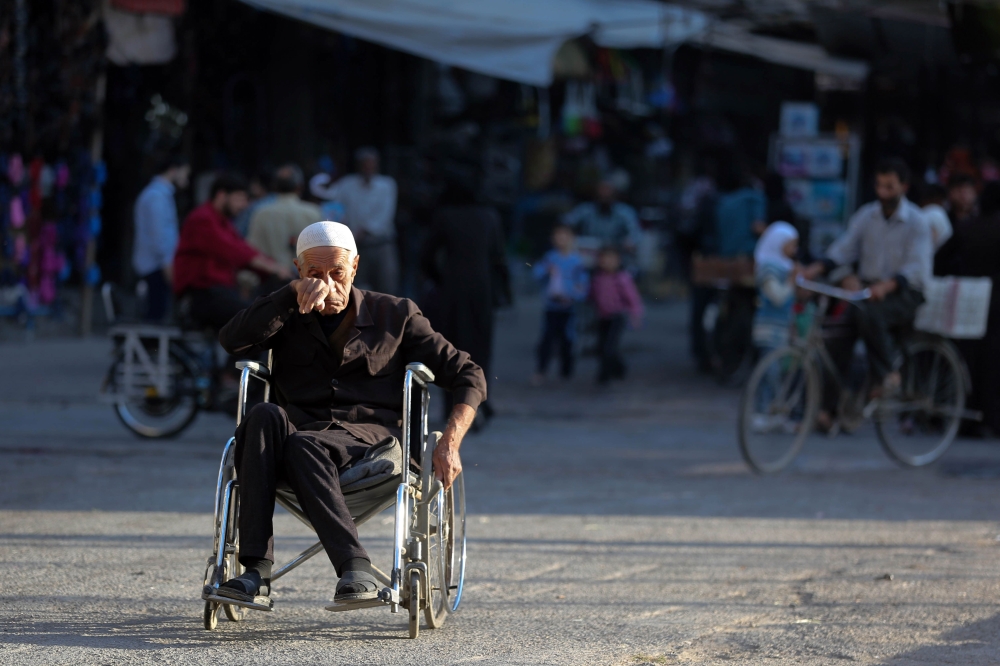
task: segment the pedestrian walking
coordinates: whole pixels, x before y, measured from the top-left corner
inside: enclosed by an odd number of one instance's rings
[[[968,277],[991,277],[993,285],[985,336],[981,339],[956,341],[969,369],[972,388],[968,403],[969,409],[981,411],[985,416],[982,424],[966,424],[965,429],[969,434],[982,434],[982,426],[988,426],[996,435],[1000,434],[1000,258],[1000,183],[989,183],[982,192],[979,216],[956,227],[954,236],[949,244],[954,250],[953,274]]]
[[[607,246],[598,253],[596,270],[592,278],[590,296],[596,310],[598,325],[598,347],[599,361],[598,384],[607,385],[611,379],[621,379],[625,377],[627,369],[620,350],[621,338],[628,323],[634,328],[640,327],[644,311],[642,301],[631,275],[622,268],[619,250]]]
[[[356,281],[360,288],[373,290],[377,292],[395,294],[398,288],[399,264],[396,242],[395,216],[397,201],[397,186],[394,178],[379,173],[379,152],[371,147],[362,147],[354,154],[358,173],[346,176],[324,191],[324,198],[339,201],[344,207],[344,223],[351,229],[356,239],[359,256],[364,257]]]
[[[177,190],[188,187],[190,167],[186,159],[176,154],[159,156],[154,167],[156,174],[140,194],[134,206],[134,226],[135,232],[132,261],[137,278],[147,284],[146,308],[142,318],[152,322],[164,321],[169,308],[173,278],[173,261],[179,238],[178,215],[174,196]]]
[[[435,328],[460,350],[468,353],[473,361],[483,369],[485,376],[490,377],[496,295],[505,288],[497,282],[507,273],[501,219],[499,213],[492,207],[476,204],[474,192],[467,184],[451,183],[442,198],[442,204],[434,214],[430,231],[422,250],[422,268],[434,285],[434,294],[428,316]],[[445,395],[445,414],[451,411],[451,395]],[[487,407],[483,415],[488,417],[491,413]]]
[[[276,171],[274,181],[275,199],[260,206],[251,217],[246,241],[255,248],[291,271],[295,257],[295,247],[298,236],[306,227],[322,220],[322,213],[319,207],[300,199],[304,183],[304,177],[301,168],[294,164],[288,164],[281,167]]]
[[[614,180],[609,176],[604,178],[597,184],[593,201],[580,203],[564,216],[563,222],[572,228],[577,235],[591,239],[602,246],[617,246],[632,260],[635,256],[641,237],[641,229],[637,213],[631,205],[618,201],[618,188]]]
[[[553,352],[558,349],[560,361],[560,375],[564,380],[573,376],[575,361],[574,346],[576,327],[576,311],[579,303],[586,299],[589,287],[589,277],[582,255],[575,249],[575,235],[568,225],[557,225],[552,232],[553,249],[548,252],[533,267],[534,278],[545,284],[545,299],[542,336],[538,345],[536,372],[532,379],[533,384],[540,385],[544,380]]]

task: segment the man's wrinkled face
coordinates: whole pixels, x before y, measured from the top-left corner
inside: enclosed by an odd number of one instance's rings
[[[348,306],[351,287],[356,274],[359,260],[358,254],[352,257],[347,249],[332,247],[318,247],[303,251],[294,262],[301,278],[311,278],[325,281],[330,286],[330,294],[325,301],[322,315],[331,315],[340,313]]]
[[[876,178],[875,189],[877,197],[882,204],[891,206],[897,204],[905,194],[908,188],[907,184],[903,183],[897,174],[893,172],[876,174]]]

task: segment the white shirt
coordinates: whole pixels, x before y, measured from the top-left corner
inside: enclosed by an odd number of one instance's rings
[[[379,174],[374,175],[367,184],[361,175],[352,174],[346,176],[333,185],[329,193],[344,206],[345,213],[343,221],[357,237],[361,231],[366,232],[369,240],[383,240],[394,239],[396,234],[394,222],[397,199],[397,185],[392,177]],[[366,241],[358,239],[362,243]]]
[[[132,263],[138,276],[143,277],[172,263],[178,240],[178,219],[174,196],[175,188],[171,182],[160,176],[156,176],[142,191],[136,201],[134,208],[134,226],[135,230]]]
[[[863,281],[874,282],[902,276],[915,290],[922,291],[926,280],[931,277],[934,252],[929,225],[919,207],[903,198],[889,219],[884,218],[880,202],[876,201],[864,205],[850,218],[847,231],[829,247],[826,255],[838,265],[858,263],[858,275]]]

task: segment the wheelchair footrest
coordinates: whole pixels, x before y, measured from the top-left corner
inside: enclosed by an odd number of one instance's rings
[[[355,610],[367,608],[382,607],[391,605],[392,590],[389,588],[385,588],[380,593],[378,598],[360,601],[334,602],[330,605],[325,607],[326,610],[333,612],[339,612]]]
[[[239,600],[228,597],[221,596],[215,593],[215,589],[210,586],[206,586],[203,590],[202,599],[204,600],[227,605],[237,606],[262,611],[273,611],[273,601],[268,597],[258,596],[254,597],[254,601],[250,602]]]

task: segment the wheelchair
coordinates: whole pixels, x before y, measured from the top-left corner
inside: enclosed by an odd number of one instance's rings
[[[407,364],[404,377],[402,439],[401,468],[374,485],[364,479],[341,487],[353,520],[359,526],[394,505],[395,523],[391,571],[387,574],[373,565],[375,576],[384,587],[375,600],[327,605],[328,611],[342,611],[387,606],[393,614],[402,608],[408,612],[410,639],[419,637],[421,610],[428,628],[439,628],[449,614],[457,611],[461,602],[466,568],[466,529],[464,479],[461,473],[447,491],[432,473],[431,457],[441,433],[427,431],[429,387],[435,376],[421,363]],[[231,437],[224,447],[217,480],[214,521],[214,546],[204,575],[204,625],[207,630],[215,630],[221,612],[233,623],[244,620],[249,611],[245,607],[224,603],[224,599],[212,594],[222,583],[243,573],[239,560],[239,512],[238,481],[235,465],[235,437]],[[253,378],[264,383],[264,402],[269,401],[273,355],[269,354],[267,365],[243,360],[236,364],[241,371],[236,425],[245,417],[248,387]],[[275,502],[315,532],[293,492],[279,483]],[[272,572],[271,584],[325,549],[318,542]],[[272,610],[263,604],[258,610]]]

